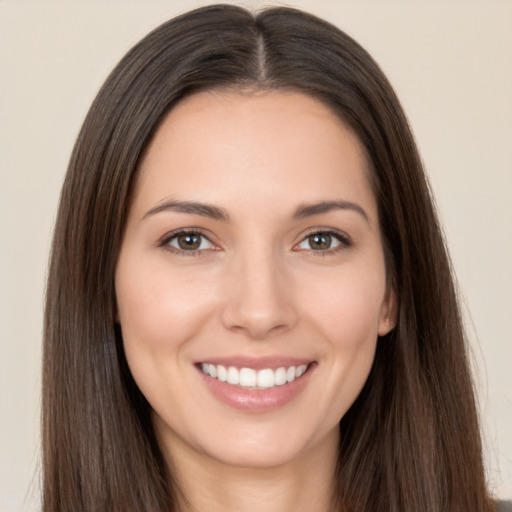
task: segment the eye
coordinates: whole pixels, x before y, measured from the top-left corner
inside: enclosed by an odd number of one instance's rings
[[[347,236],[333,231],[318,231],[311,233],[299,243],[296,247],[297,250],[306,250],[318,252],[334,252],[350,245],[350,242]]]
[[[199,232],[189,231],[179,231],[181,232],[176,232],[165,238],[162,242],[162,246],[165,246],[177,252],[186,252],[193,253],[197,251],[208,250],[214,249],[215,247],[211,241],[206,236]]]

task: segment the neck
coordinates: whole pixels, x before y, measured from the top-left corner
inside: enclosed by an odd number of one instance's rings
[[[194,454],[193,458],[186,452],[190,447],[181,447],[172,450],[172,474],[176,479],[183,497],[179,508],[180,512],[224,512],[228,510],[242,510],[246,512],[287,512],[291,510],[295,512],[332,512],[336,509],[332,502],[336,492],[335,478],[337,454],[337,439],[332,439],[323,446],[300,455],[297,459],[279,466],[250,468],[226,465],[203,454]]]

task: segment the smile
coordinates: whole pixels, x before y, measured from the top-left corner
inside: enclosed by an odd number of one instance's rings
[[[226,382],[231,385],[245,389],[256,390],[266,390],[287,384],[302,376],[308,369],[308,364],[287,367],[283,366],[274,370],[271,368],[255,369],[247,367],[237,368],[233,366],[216,365],[202,362],[199,366],[204,374],[221,382]]]

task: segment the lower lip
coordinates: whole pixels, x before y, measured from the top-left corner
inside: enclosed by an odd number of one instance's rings
[[[205,383],[209,389],[215,396],[218,400],[231,407],[245,412],[258,413],[269,412],[277,409],[287,404],[300,394],[307,384],[315,367],[315,363],[311,363],[305,373],[291,382],[286,384],[268,389],[258,390],[246,389],[220,381],[205,374],[199,369]]]

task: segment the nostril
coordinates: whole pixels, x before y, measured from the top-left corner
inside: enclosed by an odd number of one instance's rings
[[[261,321],[247,321],[239,324],[234,324],[227,326],[229,330],[243,334],[245,334],[249,337],[255,340],[262,340],[272,335],[284,332],[290,328],[290,324],[278,324],[278,325],[266,323]]]

